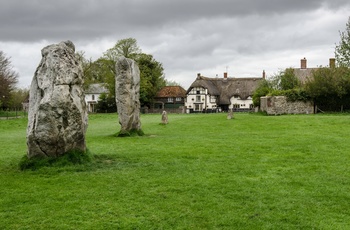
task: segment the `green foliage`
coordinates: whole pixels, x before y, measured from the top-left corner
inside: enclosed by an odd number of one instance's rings
[[[85,88],[92,83],[106,83],[109,93],[107,97],[108,104],[114,100],[115,96],[115,65],[118,57],[123,56],[133,59],[137,62],[140,70],[140,100],[141,106],[145,105],[150,106],[156,93],[166,84],[163,72],[164,70],[162,64],[154,59],[152,55],[143,53],[141,53],[141,49],[138,47],[136,39],[132,38],[126,38],[118,41],[115,46],[107,50],[102,57],[95,61],[94,62],[88,61],[82,57],[84,70],[85,78]]]
[[[306,91],[302,87],[301,89],[301,84],[297,77],[295,76],[293,68],[288,68],[283,71],[281,71],[270,78],[262,81],[258,87],[255,91],[253,95],[253,102],[254,106],[260,106],[260,97],[265,96],[286,96],[288,100],[293,101],[307,101],[311,98]]]
[[[292,68],[288,68],[284,70],[281,70],[276,74],[269,79],[268,80],[270,89],[273,90],[287,90],[291,89],[298,88],[301,86],[300,82],[294,73],[294,69]]]
[[[100,58],[93,62],[91,60],[87,61],[82,55],[81,58],[83,60],[84,82],[84,88],[87,89],[90,84],[97,83],[105,83],[106,88],[108,89],[109,94],[102,97],[104,97],[98,105],[100,112],[116,112],[115,93],[115,62],[111,60],[104,58]]]
[[[296,77],[294,73],[294,69],[292,68],[287,68],[285,71],[281,72],[280,77],[279,75],[280,80],[279,85],[280,83],[279,88],[282,90],[289,90],[298,88],[301,86],[300,82],[297,77]]]
[[[303,102],[310,101],[311,99],[311,98],[306,90],[305,90],[301,88],[294,88],[296,89],[282,90],[273,90],[268,93],[267,96],[284,96],[286,97],[288,101],[293,101],[291,102],[298,101],[305,101]]]
[[[18,73],[14,71],[12,66],[11,63],[10,58],[6,57],[6,55],[0,49],[0,103],[3,108],[7,108],[11,106],[11,101],[12,97],[11,93],[15,88],[16,85],[18,81]]]
[[[10,99],[9,107],[18,109],[22,109],[22,103],[28,101],[29,99],[29,90],[27,89],[15,89],[10,93],[11,97],[10,95],[11,101]]]
[[[102,93],[99,98],[97,105],[97,112],[104,113],[118,112],[117,111],[116,102],[114,97],[109,97],[107,94],[103,93]]]
[[[302,101],[306,102],[311,100],[311,98],[307,91],[304,89],[298,88],[294,88],[296,89],[291,89],[283,91],[282,92],[285,97],[286,95],[287,100],[294,102],[295,101]]]
[[[344,32],[339,32],[340,36],[340,40],[339,44],[335,47],[335,54],[336,60],[339,66],[350,67],[350,18],[349,16],[348,21],[346,24],[346,28]]]
[[[122,39],[117,42],[113,47],[109,49],[103,54],[104,58],[109,59],[107,60],[112,60],[116,62],[118,57],[123,56],[127,58],[135,59],[141,52],[141,50],[137,44],[137,40],[134,38],[125,38],[127,39]]]
[[[140,100],[141,105],[146,105],[150,106],[152,103],[154,98],[159,90],[164,87],[166,83],[163,76],[163,68],[162,64],[154,59],[152,55],[142,53],[137,57],[136,61],[138,64],[140,71]]]
[[[265,79],[263,79],[259,84],[259,85],[256,90],[255,90],[253,94],[252,99],[254,106],[260,106],[260,97],[267,96],[272,89],[269,81]]]
[[[68,152],[63,155],[56,158],[50,157],[38,157],[28,158],[27,155],[23,156],[19,164],[19,168],[22,170],[37,170],[43,167],[61,167],[79,164],[83,164],[90,163],[92,159],[89,153],[79,150],[73,150]]]
[[[323,106],[325,110],[336,110],[341,106],[346,106],[350,109],[349,103],[348,102],[350,98],[350,69],[346,67],[339,67],[337,68],[320,68],[313,72],[313,80],[307,82],[306,86],[306,91],[318,106]]]

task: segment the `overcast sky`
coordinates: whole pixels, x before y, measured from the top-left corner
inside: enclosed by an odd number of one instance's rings
[[[197,73],[210,77],[222,77],[226,69],[230,77],[261,77],[263,69],[269,77],[288,67],[300,67],[300,59],[306,57],[309,67],[325,66],[329,65],[329,58],[334,57],[334,47],[340,41],[339,31],[345,31],[346,23],[350,15],[350,0],[344,0],[177,0],[33,0],[0,0],[0,48],[11,60],[12,64],[19,75],[19,87],[26,87],[30,85],[32,78],[41,58],[41,49],[45,46],[69,39],[75,44],[77,51],[84,51],[87,57],[95,60],[115,44],[118,40],[131,37],[135,38],[144,53],[152,54],[156,60],[163,64],[166,79],[178,82],[186,89],[195,80]]]

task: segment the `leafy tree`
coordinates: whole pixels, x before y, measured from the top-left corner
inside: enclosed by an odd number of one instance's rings
[[[166,80],[165,78],[165,82],[166,86],[181,86],[181,84],[173,80]]]
[[[28,100],[29,98],[29,90],[27,89],[13,89],[15,90],[11,91],[11,97],[10,106],[13,108],[21,109],[23,107],[22,104],[24,102]]]
[[[0,52],[0,99],[1,103],[0,103],[3,108],[6,108],[10,106],[11,97],[11,93],[15,88],[15,86],[18,81],[18,73],[14,71],[12,66],[11,63],[10,58],[6,57],[6,56],[1,50]]]
[[[104,93],[100,95],[97,105],[97,112],[105,113],[105,112],[109,113],[110,112],[115,112],[117,111],[116,102],[114,98],[108,96],[108,95]]]
[[[252,98],[254,106],[260,106],[260,97],[269,95],[272,96],[286,96],[289,100],[293,101],[300,100],[305,101],[309,99],[307,92],[302,88],[299,79],[295,76],[293,68],[288,68],[284,70],[267,79],[262,80],[257,88],[254,93]]]
[[[311,97],[314,101],[317,106],[323,108],[323,110],[335,111],[345,106],[346,109],[350,109],[348,101],[350,100],[350,69],[346,67],[340,67],[336,68],[320,68],[313,72],[313,80],[307,82],[306,87],[306,91]]]
[[[111,60],[104,58],[99,58],[94,63],[93,61],[92,66],[90,69],[90,74],[92,78],[93,83],[106,83],[106,86],[109,92],[107,96],[110,98],[114,98],[115,94],[115,62]]]
[[[287,68],[286,70],[281,72],[279,76],[280,79],[279,84],[279,88],[282,90],[288,90],[297,88],[301,86],[299,79],[295,76],[293,68]]]
[[[85,52],[83,51],[80,51],[76,52],[76,54],[77,57],[80,61],[82,65],[83,72],[84,78],[84,89],[87,89],[90,84],[95,83],[96,83],[93,75],[92,74],[93,71],[92,70],[93,63],[91,58],[89,59],[88,60],[85,56]]]
[[[256,90],[255,90],[253,94],[252,99],[254,106],[260,106],[260,97],[262,97],[268,95],[273,89],[271,83],[272,82],[266,79],[263,79],[259,84]]]
[[[118,57],[123,56],[135,60],[139,66],[140,72],[140,101],[141,105],[151,105],[154,97],[160,88],[162,88],[166,83],[163,76],[163,69],[162,64],[154,59],[152,55],[141,53],[141,49],[138,47],[136,39],[132,38],[126,38],[118,41],[115,46],[107,50],[102,57],[93,62],[85,58],[83,53],[79,53],[80,57],[82,61],[85,78],[85,87],[86,89],[90,83],[106,83],[109,93],[106,97],[107,101],[115,100],[115,65]]]
[[[123,56],[127,58],[135,59],[136,56],[141,53],[141,49],[139,48],[137,44],[137,40],[134,38],[125,38],[127,39],[122,39],[117,42],[114,46],[106,51],[103,56],[107,59],[112,60],[116,63],[117,57]]]
[[[115,87],[115,64],[118,57],[123,56],[132,59],[136,61],[139,67],[140,71],[140,101],[141,105],[146,105],[150,106],[152,102],[154,97],[160,88],[165,87],[165,81],[163,75],[163,69],[162,64],[154,59],[152,55],[141,53],[141,49],[138,47],[136,39],[132,38],[126,38],[118,41],[115,46],[109,49],[103,54],[103,58],[100,58],[99,68],[103,67],[103,73],[98,73],[107,75],[108,74],[113,73],[113,77],[106,77],[103,82],[105,82],[108,84],[108,88],[114,97]]]
[[[338,44],[335,48],[335,54],[336,60],[339,66],[343,66],[350,67],[350,16],[346,25],[346,30],[343,32],[339,32],[340,36],[340,40],[339,45]]]
[[[140,100],[141,105],[145,105],[150,106],[152,103],[154,98],[159,90],[166,85],[163,75],[163,69],[162,64],[154,59],[152,55],[142,53],[137,56],[136,61],[138,64],[140,71]]]

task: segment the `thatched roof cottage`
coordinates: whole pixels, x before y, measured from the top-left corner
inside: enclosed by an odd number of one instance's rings
[[[259,82],[265,77],[265,72],[263,72],[263,77],[259,78],[233,78],[227,77],[227,73],[224,73],[224,78],[211,78],[202,76],[198,73],[196,80],[191,85],[187,91],[187,96],[186,105],[188,112],[203,112],[226,111],[230,109],[237,111],[244,110],[250,110],[253,108],[252,97],[253,93],[258,86]]]

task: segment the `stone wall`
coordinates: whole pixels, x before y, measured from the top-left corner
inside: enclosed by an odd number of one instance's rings
[[[314,113],[314,107],[312,102],[305,102],[301,101],[291,102],[286,100],[288,99],[284,96],[267,96],[265,97],[261,97],[260,100],[260,110],[267,113],[269,115],[291,114],[309,114]]]

